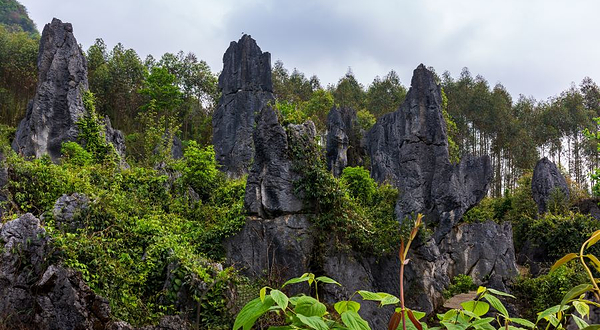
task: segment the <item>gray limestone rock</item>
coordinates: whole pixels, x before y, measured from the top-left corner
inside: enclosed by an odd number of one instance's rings
[[[314,244],[314,236],[311,230],[311,224],[307,215],[296,214],[282,216],[272,219],[263,219],[255,217],[249,217],[243,229],[225,242],[228,262],[234,265],[248,276],[259,277],[270,274],[284,281],[292,277],[300,276],[309,270]]]
[[[245,206],[249,213],[264,218],[272,218],[282,215],[300,213],[306,208],[301,195],[296,192],[294,182],[299,179],[299,174],[294,171],[292,159],[286,131],[279,123],[276,111],[269,106],[263,108],[257,120],[257,128],[254,133],[254,143],[256,150],[254,162],[246,183]],[[314,140],[316,131],[312,122],[301,125],[288,125],[289,136],[296,141],[310,141]]]
[[[363,147],[361,144],[361,139],[362,133],[358,125],[356,111],[350,108],[343,108],[333,107],[328,114],[327,121],[326,155],[328,168],[336,177],[340,176],[343,170],[347,166],[358,166],[362,165]]]
[[[223,70],[219,78],[219,87],[222,93],[218,106],[213,116],[213,142],[217,162],[221,165],[221,170],[232,177],[240,177],[248,173],[254,158],[253,134],[256,122],[255,117],[266,105],[274,102],[271,74],[270,53],[261,51],[254,39],[245,34],[238,42],[232,42],[223,57]]]
[[[8,169],[5,163],[5,158],[4,154],[0,150],[0,220],[5,212],[9,206],[5,204],[8,203],[8,197],[7,191],[4,189],[8,182]]]
[[[19,124],[12,147],[16,152],[26,157],[38,157],[48,154],[55,163],[61,155],[62,142],[77,141],[78,135],[78,128],[76,124],[86,113],[83,102],[83,94],[88,90],[87,61],[74,36],[72,25],[55,18],[44,27],[40,41],[38,60],[38,82],[35,95],[28,106],[26,116]],[[107,141],[113,143],[120,155],[124,155],[125,146],[123,135],[120,131],[113,129],[109,121],[105,121]]]
[[[89,210],[90,203],[89,199],[85,194],[74,193],[70,195],[63,194],[55,203],[52,212],[54,221],[55,221],[57,227],[64,231],[73,232],[85,226],[82,216]]]
[[[397,111],[381,117],[366,136],[366,147],[371,160],[371,175],[377,182],[388,182],[399,188],[401,193],[395,210],[400,221],[414,213],[423,213],[427,223],[436,224],[435,239],[440,240],[461,219],[463,214],[477,203],[485,196],[492,174],[489,157],[485,156],[480,158],[464,157],[459,164],[451,164],[449,158],[446,129],[441,109],[442,102],[440,86],[436,82],[434,75],[421,64],[414,72],[410,89],[403,104]]]
[[[554,163],[545,157],[539,160],[534,169],[532,181],[532,192],[533,198],[537,204],[539,213],[544,213],[547,209],[547,203],[556,189],[558,189],[563,193],[565,198],[569,198],[569,189],[567,185],[566,180]]]

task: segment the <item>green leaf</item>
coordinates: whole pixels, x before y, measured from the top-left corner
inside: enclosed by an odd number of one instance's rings
[[[376,293],[364,290],[359,290],[358,292],[364,300],[380,301],[383,298]]]
[[[326,310],[326,306],[315,299],[311,297],[307,296],[302,296],[296,301],[296,305],[294,310],[296,313],[304,315],[309,317],[312,316],[316,316],[321,317],[325,314]]]
[[[494,320],[494,318],[492,317],[488,317],[486,318],[480,319],[473,322],[472,323],[473,326],[476,327],[482,326],[486,324],[488,324]]]
[[[477,316],[479,317],[484,315],[489,311],[489,307],[490,307],[488,303],[481,301],[469,301],[461,303],[461,306],[467,311],[471,312]]]
[[[453,319],[457,316],[458,312],[456,309],[452,309],[443,314],[439,314],[437,315],[438,317],[441,321],[445,321]]]
[[[600,271],[600,261],[595,255],[591,254],[586,254],[585,257],[589,258],[592,262],[593,263],[595,268],[599,271]]]
[[[516,299],[516,297],[510,294],[497,290],[490,288],[486,289],[491,293],[495,295],[504,296],[514,298]]]
[[[584,302],[580,301],[573,301],[573,305],[577,311],[581,316],[581,317],[585,317],[589,315],[590,308],[589,305]]]
[[[510,321],[530,328],[534,328],[535,326],[535,324],[528,320],[520,318],[511,318]]]
[[[585,328],[589,326],[589,324],[581,318],[575,315],[572,315],[573,318],[575,322],[579,329],[581,329]]]
[[[259,297],[255,299],[246,304],[238,314],[236,318],[234,323],[233,330],[236,330],[242,328],[245,330],[251,329],[258,318],[268,311],[269,309],[274,303],[273,299],[268,295],[263,302]]]
[[[591,236],[589,241],[587,245],[587,249],[588,248],[592,246],[597,243],[600,239],[600,230],[596,230]]]
[[[271,290],[270,295],[278,306],[283,310],[287,308],[289,300],[287,296],[282,292],[278,290]]]
[[[361,307],[359,303],[354,301],[339,301],[341,302],[337,302],[334,306],[335,309],[340,315],[344,312],[348,310],[352,310],[356,312],[358,312],[360,308]]]
[[[591,325],[586,327],[582,329],[579,330],[600,330],[600,324],[593,324],[595,325]]]
[[[467,324],[456,324],[449,322],[441,322],[441,324],[445,326],[448,330],[466,330],[469,325]]]
[[[288,285],[289,284],[293,284],[298,283],[305,282],[309,280],[309,278],[310,277],[302,275],[304,276],[300,277],[293,278],[287,281],[283,284],[282,288]]]
[[[341,316],[343,323],[347,326],[349,330],[371,330],[370,326],[368,324],[358,313],[354,311],[349,310],[345,312],[341,315]]]
[[[565,305],[571,300],[587,292],[592,290],[593,286],[590,284],[582,284],[577,286],[576,286],[567,292],[563,298],[562,302],[561,300],[561,305]]]
[[[321,318],[322,317],[316,316],[312,316],[308,317],[301,314],[297,314],[298,319],[304,324],[308,326],[313,329],[320,330],[328,330],[329,328]]]
[[[334,280],[328,277],[324,276],[321,276],[316,278],[316,281],[319,282],[330,284],[335,284],[339,286],[341,286],[341,284]]]
[[[427,315],[425,314],[427,313],[423,312],[412,310],[414,317],[418,320],[422,319],[422,318]]]
[[[490,295],[485,295],[484,297],[490,304],[493,307],[504,316],[507,318],[509,318],[508,312],[505,307],[498,298],[495,297]]]
[[[264,288],[261,288],[259,295],[261,302],[264,302],[266,294],[266,291],[267,287],[262,287]]]
[[[549,308],[543,311],[538,313],[538,317],[537,320],[538,322],[543,319],[547,319],[551,316],[558,313],[560,311],[568,310],[569,306],[565,306],[557,305]]]
[[[567,262],[578,257],[578,254],[574,253],[570,253],[564,256],[560,259],[551,267],[550,272],[551,273],[555,271],[558,268]]]

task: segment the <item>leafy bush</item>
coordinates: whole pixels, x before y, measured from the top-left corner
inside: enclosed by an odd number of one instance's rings
[[[470,276],[463,274],[459,274],[452,279],[452,282],[448,288],[443,292],[443,296],[447,299],[458,294],[464,293],[468,293],[470,291],[477,289],[477,286],[473,282],[472,278]]]
[[[343,183],[345,183],[348,188],[349,194],[354,198],[367,205],[371,204],[373,196],[376,192],[377,186],[374,180],[370,176],[368,171],[361,167],[345,167],[340,178]]]
[[[204,199],[208,198],[210,194],[217,186],[220,172],[217,169],[214,150],[212,145],[202,148],[201,149],[195,141],[191,141],[185,151],[184,158],[177,167],[182,173],[184,183],[190,186]]]
[[[92,164],[94,161],[94,156],[87,151],[76,142],[66,142],[62,144],[61,152],[63,159],[63,161],[77,166],[84,166]]]

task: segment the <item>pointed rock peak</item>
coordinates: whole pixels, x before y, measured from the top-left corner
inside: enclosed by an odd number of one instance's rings
[[[223,94],[230,94],[241,90],[246,91],[264,91],[271,92],[273,91],[271,75],[271,60],[270,53],[262,51],[253,38],[249,35],[245,34],[238,42],[232,41],[223,58],[224,67],[219,79],[219,86],[222,90]]]

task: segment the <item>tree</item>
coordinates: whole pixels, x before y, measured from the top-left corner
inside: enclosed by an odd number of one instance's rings
[[[366,108],[377,118],[385,114],[397,110],[404,100],[407,92],[406,88],[402,85],[396,72],[392,70],[383,79],[378,76],[373,80],[366,93]]]

